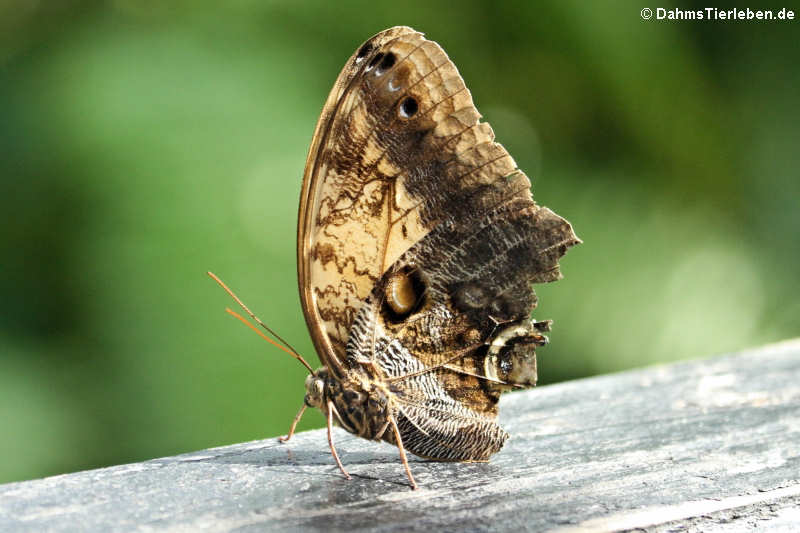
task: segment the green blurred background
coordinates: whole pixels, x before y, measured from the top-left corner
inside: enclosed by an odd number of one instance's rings
[[[343,63],[363,40],[391,25],[409,24],[442,44],[461,71],[482,113],[534,184],[535,199],[571,220],[585,242],[562,261],[565,280],[541,288],[538,317],[556,320],[551,345],[540,352],[540,377],[546,383],[683,358],[707,356],[800,335],[800,287],[798,280],[800,201],[798,22],[671,22],[640,19],[643,2],[458,3],[416,1],[393,4],[238,0],[224,3],[119,0],[114,2],[3,0],[0,4],[0,204],[3,213],[0,336],[0,483],[138,460],[284,433],[302,400],[305,369],[223,313],[232,302],[204,273],[210,269],[224,278],[262,318],[313,360],[313,351],[298,302],[295,273],[295,214],[306,152],[321,107]],[[300,428],[322,426],[321,414],[306,416]]]

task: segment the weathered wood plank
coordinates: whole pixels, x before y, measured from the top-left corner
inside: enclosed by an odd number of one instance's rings
[[[665,532],[680,526],[713,531],[754,528],[784,530],[800,524],[800,339],[730,356],[645,369],[576,381],[508,395],[503,399],[500,418],[513,437],[490,464],[449,464],[411,460],[421,491],[409,491],[394,447],[358,440],[337,429],[338,448],[354,480],[347,482],[333,465],[323,431],[306,432],[287,445],[268,439],[144,462],[0,486],[0,531],[128,530],[181,531],[324,530],[529,530],[600,531],[644,528]]]

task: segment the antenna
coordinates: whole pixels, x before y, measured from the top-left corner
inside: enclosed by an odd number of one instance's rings
[[[259,331],[245,319],[230,309],[226,308],[227,312],[240,320],[247,325],[267,341],[286,352],[299,361],[313,374],[314,372],[312,368],[304,359],[291,345],[265,324],[255,315],[249,309],[227,286],[224,282],[211,272],[206,273],[219,284],[239,305],[251,318],[282,343],[283,347]]]

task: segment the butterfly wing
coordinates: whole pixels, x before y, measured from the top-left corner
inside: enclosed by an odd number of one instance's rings
[[[409,27],[396,27],[377,34],[356,51],[342,70],[327,100],[315,131],[307,161],[302,190],[298,226],[298,280],[305,317],[320,359],[335,371],[340,368],[345,355],[345,345],[356,313],[384,272],[396,258],[426,233],[415,211],[416,200],[405,194],[401,168],[390,154],[403,148],[386,138],[397,121],[392,108],[413,84],[419,87],[437,84],[444,80],[435,68],[448,60],[441,50]],[[379,51],[391,46],[392,56]]]
[[[389,386],[398,407],[397,422],[406,448],[418,455],[444,460],[484,460],[501,447],[507,435],[495,422],[499,392],[486,372],[487,347],[502,324],[526,319],[537,303],[530,283],[559,279],[558,258],[578,240],[568,222],[533,202],[529,181],[480,117],[458,71],[440,47],[407,27],[387,29],[366,42],[349,60],[330,95],[317,128],[307,164],[299,219],[298,268],[304,311],[320,357],[333,370],[370,363]],[[418,300],[407,311],[392,307],[392,284],[400,278]]]
[[[505,324],[525,320],[537,303],[530,283],[559,279],[558,258],[578,241],[568,223],[547,209],[531,202],[527,179],[521,174],[509,179],[503,178],[467,199],[462,198],[468,209],[454,211],[395,262],[379,281],[354,322],[347,349],[351,365],[359,361],[372,361],[383,371],[398,407],[398,421],[405,448],[418,455],[439,460],[472,461],[486,460],[501,448],[508,435],[496,424],[498,398],[504,388],[487,373],[486,354]],[[409,274],[419,278],[419,286],[424,288],[416,308],[406,315],[398,315],[387,302],[387,287],[395,277]],[[534,350],[530,346],[525,363],[535,365]]]

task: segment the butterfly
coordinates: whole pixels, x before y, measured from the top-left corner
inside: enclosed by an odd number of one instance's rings
[[[326,417],[330,450],[341,472],[350,479],[333,444],[332,429],[334,423],[357,436],[396,444],[411,487],[417,488],[405,452],[436,461],[484,462],[501,449],[508,435],[496,422],[501,392],[535,385],[537,378],[535,347],[545,345],[551,321],[536,321],[529,317],[537,301],[531,285],[561,278],[558,261],[569,247],[580,242],[567,221],[533,202],[530,182],[481,118],[457,69],[439,45],[409,27],[388,28],[366,41],[347,61],[327,99],[313,135],[304,173],[298,218],[297,259],[299,290],[306,323],[323,366],[307,376],[303,406],[283,441],[290,439],[306,407],[319,408]]]

